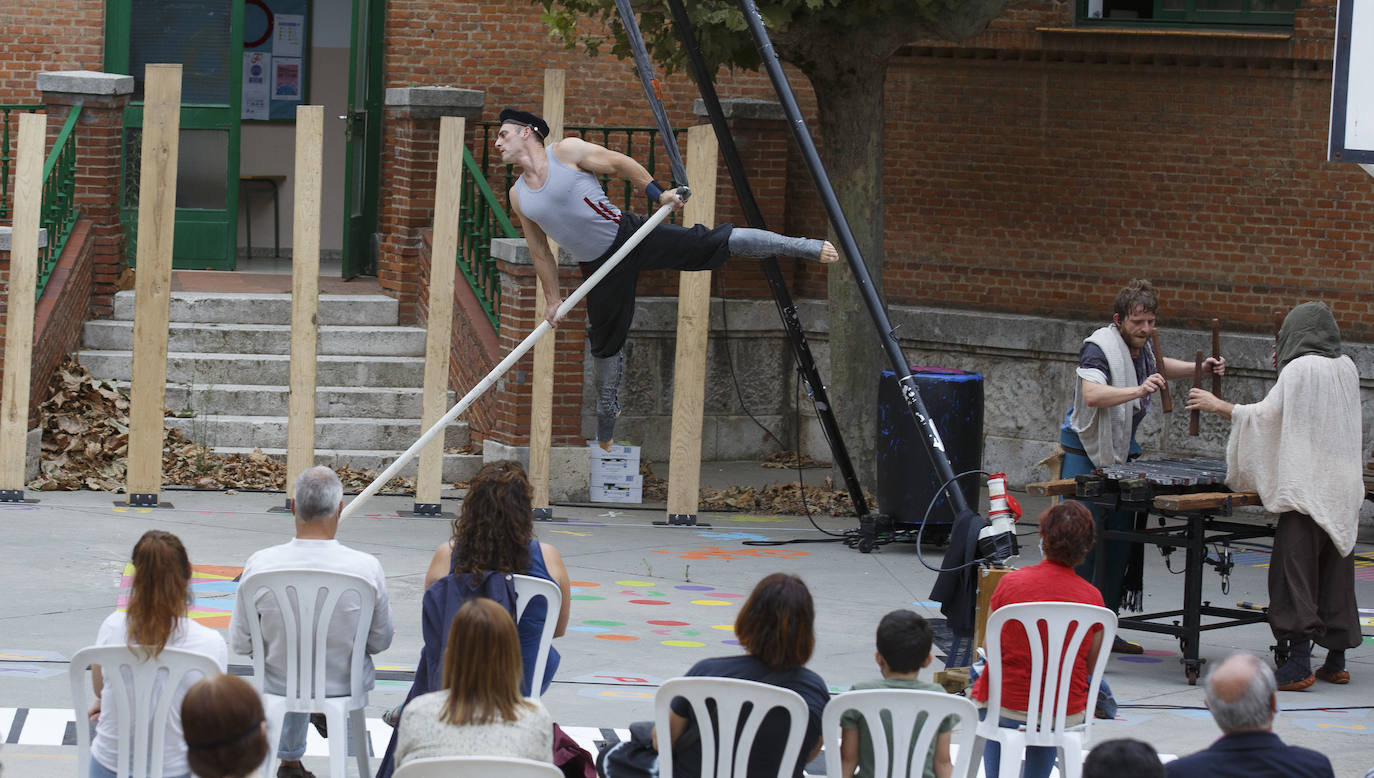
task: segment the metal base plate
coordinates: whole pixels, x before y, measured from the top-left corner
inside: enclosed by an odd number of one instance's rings
[[[710,527],[710,523],[698,523],[698,518],[696,514],[673,514],[669,513],[666,521],[654,521],[653,524],[657,526],[675,526],[698,527]]]

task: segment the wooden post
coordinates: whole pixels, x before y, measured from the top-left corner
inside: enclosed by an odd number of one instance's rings
[[[534,347],[531,393],[531,410],[528,476],[532,487],[533,517],[537,520],[553,520],[550,493],[551,466],[553,378],[557,331],[541,340]],[[546,140],[550,145],[563,137],[563,122],[566,82],[566,74],[562,69],[545,69],[543,116],[549,127],[549,136]],[[544,317],[546,308],[546,294],[541,280],[536,279],[535,325]],[[550,239],[550,250],[557,264],[559,246]]]
[[[990,600],[1001,578],[1013,570],[1006,568],[984,568],[979,569],[977,600],[977,605],[975,617],[975,647],[985,646],[986,626],[991,610]]]
[[[701,458],[701,444],[704,407],[706,356],[709,329],[711,274],[708,270],[680,273],[669,475],[667,502],[668,524],[697,525]],[[713,224],[715,219],[717,140],[709,124],[690,127],[688,134],[687,176],[693,188],[684,212],[683,224]]]
[[[290,510],[296,480],[302,472],[315,464],[316,367],[318,356],[318,306],[322,184],[323,106],[297,106],[296,112],[292,278],[290,370],[286,481],[284,488]]]
[[[1202,382],[1202,366],[1204,358],[1204,352],[1200,349],[1196,351],[1194,367],[1193,388],[1201,388]],[[1190,412],[1189,431],[1190,436],[1199,436],[1200,411],[1195,409]]]
[[[433,243],[430,269],[422,418],[421,430],[426,430],[438,422],[448,410],[448,386],[458,242],[459,211],[461,204],[461,178],[466,125],[463,117],[444,116],[440,122],[439,153],[436,180]],[[442,516],[441,497],[445,435],[441,434],[423,448],[419,456],[414,515]]]
[[[158,506],[162,474],[162,454],[164,442],[164,411],[172,255],[175,213],[182,66],[178,64],[155,64],[146,67],[138,216],[130,417],[126,492],[129,505]]]
[[[24,113],[20,115],[15,179],[13,223],[7,293],[7,318],[5,330],[2,414],[0,418],[0,502],[22,502],[24,498],[34,319],[44,160],[46,117],[42,114]]]

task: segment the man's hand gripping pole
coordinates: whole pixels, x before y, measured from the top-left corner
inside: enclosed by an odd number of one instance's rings
[[[545,335],[553,328],[545,319],[508,355],[414,443],[343,509],[342,517],[347,517],[357,512],[364,502],[399,473],[403,467],[483,394]],[[664,221],[675,207],[671,202],[660,207],[608,260],[580,285],[559,307],[555,319],[560,320],[574,307],[644,239],[648,233]],[[678,193],[684,200],[691,195],[687,187],[678,187]]]

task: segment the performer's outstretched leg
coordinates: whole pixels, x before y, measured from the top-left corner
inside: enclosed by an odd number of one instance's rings
[[[614,430],[617,419],[621,411],[618,401],[618,393],[623,375],[624,356],[623,349],[610,357],[593,357],[597,397],[597,441],[604,450],[609,450],[612,444]]]
[[[758,258],[773,256],[790,256],[810,259],[826,263],[837,261],[839,256],[833,245],[826,241],[816,239],[789,237],[768,231],[751,228],[736,227],[731,231],[728,241],[728,247],[731,255]]]

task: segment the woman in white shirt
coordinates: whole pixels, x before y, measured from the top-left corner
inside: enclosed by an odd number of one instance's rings
[[[117,610],[105,619],[99,630],[96,645],[127,645],[137,655],[153,661],[166,647],[187,650],[208,656],[223,670],[227,668],[227,646],[218,632],[189,620],[191,566],[184,546],[174,534],[151,529],[143,535],[133,549],[132,560],[135,569],[127,612]],[[90,719],[97,724],[91,747],[91,765],[89,778],[116,778],[118,755],[118,707],[112,698],[112,687],[104,681],[99,665],[92,667],[94,688],[100,696],[89,710]],[[163,775],[167,778],[190,776],[180,716],[181,703],[189,686],[199,678],[189,674],[174,691],[164,736]]]
[[[523,675],[520,645],[515,623],[506,609],[491,599],[475,598],[466,602],[458,611],[450,628],[444,659],[443,690],[417,696],[404,708],[398,732],[396,763],[398,767],[418,758],[473,755],[518,757],[547,762],[552,762],[553,720],[539,700],[522,698],[520,687]]]

